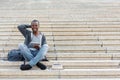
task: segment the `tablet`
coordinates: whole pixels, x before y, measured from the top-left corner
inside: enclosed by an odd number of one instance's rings
[[[38,42],[32,42],[29,44],[36,45],[34,44],[39,45],[41,44]]]

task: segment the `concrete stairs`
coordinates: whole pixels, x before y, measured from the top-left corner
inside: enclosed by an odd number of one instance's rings
[[[81,80],[86,79],[97,80],[101,79],[102,80],[115,79],[119,80],[120,76],[120,24],[119,4],[120,2],[119,0],[112,1],[114,0],[100,0],[102,1],[94,0],[90,1],[90,0],[43,0],[36,1],[32,0],[31,1],[27,0],[13,0],[15,1],[9,0],[2,0],[1,2],[0,13],[0,80],[11,80],[9,79],[16,80],[25,80],[32,79],[30,80],[46,79],[47,80],[56,79],[54,80],[61,79],[65,80],[70,79],[77,79]],[[17,49],[19,43],[23,43],[24,39],[20,32],[18,31],[17,26],[20,24],[30,24],[30,22],[34,19],[38,19],[40,22],[40,31],[45,33],[44,34],[46,35],[47,41],[50,47],[48,53],[47,52],[47,57],[49,60],[49,62],[41,62],[45,64],[46,64],[48,68],[46,68],[48,69],[43,71],[36,67],[36,66],[31,69],[33,70],[25,71],[20,71],[19,66],[24,62],[11,62],[6,60],[7,58],[8,51],[12,49]],[[61,64],[63,65],[63,69],[53,70],[52,67],[53,64]],[[7,5],[9,6],[4,6]]]

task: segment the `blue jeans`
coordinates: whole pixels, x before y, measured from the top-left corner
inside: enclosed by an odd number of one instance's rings
[[[21,53],[25,59],[25,60],[29,61],[29,65],[33,66],[37,64],[37,63],[43,59],[46,54],[48,50],[48,46],[49,45],[45,44],[42,46],[41,47],[39,50],[34,50],[36,51],[30,50],[25,44],[21,44],[20,43],[19,48],[21,52]]]

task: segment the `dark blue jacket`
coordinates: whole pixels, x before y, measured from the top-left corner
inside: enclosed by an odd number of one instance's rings
[[[22,24],[23,25],[19,25],[18,28],[21,33],[22,33],[25,38],[24,45],[25,43],[28,47],[29,45],[29,44],[31,41],[31,35],[32,31],[31,31],[26,28],[31,28],[31,26],[30,25]],[[43,35],[45,34],[42,35],[41,46],[45,44],[47,44],[46,37]]]

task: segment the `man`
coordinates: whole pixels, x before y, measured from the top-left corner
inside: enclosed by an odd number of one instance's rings
[[[18,28],[19,30],[25,38],[25,40],[24,44],[19,44],[19,48],[21,52],[21,53],[25,59],[25,60],[29,61],[28,64],[22,64],[20,67],[21,70],[29,70],[35,65],[41,69],[44,70],[46,69],[46,66],[38,61],[41,61],[43,59],[48,50],[48,46],[46,40],[46,39],[43,33],[39,32],[39,29],[38,31],[40,24],[39,26],[39,21],[37,20],[33,20],[31,23],[31,25],[19,25]],[[27,30],[27,28],[31,28],[32,30],[33,31]]]

